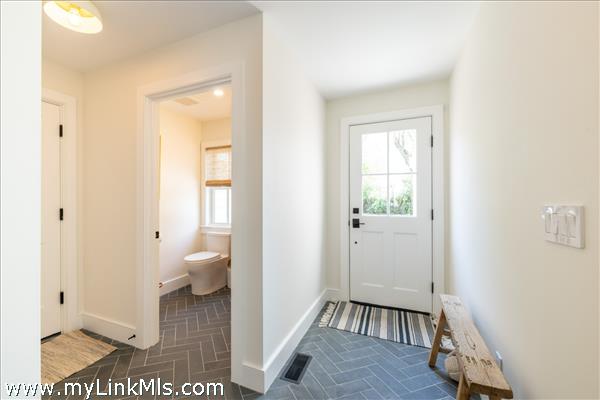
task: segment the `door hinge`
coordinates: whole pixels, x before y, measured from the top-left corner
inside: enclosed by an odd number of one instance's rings
[[[431,292],[433,295],[434,291],[434,282],[431,282]]]
[[[160,235],[159,231],[155,231],[155,238],[158,239],[160,238]]]
[[[60,303],[61,305],[64,304],[64,291],[61,291],[60,294]]]
[[[431,209],[431,220],[434,220],[434,209]]]
[[[62,208],[60,208],[59,213],[59,218],[61,221],[64,220],[64,209]]]
[[[59,137],[63,137],[63,126],[61,123],[59,126]]]
[[[434,137],[435,136],[431,135],[430,140],[431,147],[435,146],[434,145]]]

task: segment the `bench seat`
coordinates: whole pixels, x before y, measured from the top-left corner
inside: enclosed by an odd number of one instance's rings
[[[440,350],[442,337],[445,331],[450,333],[452,341],[457,351],[461,374],[456,398],[460,400],[467,400],[474,393],[489,395],[491,400],[502,399],[513,399],[513,393],[511,388],[487,347],[484,341],[458,296],[440,295],[442,307],[429,359],[429,366],[434,367]]]

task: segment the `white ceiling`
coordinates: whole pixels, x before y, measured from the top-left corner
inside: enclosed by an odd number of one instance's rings
[[[161,105],[172,111],[183,114],[202,121],[226,118],[231,116],[231,88],[229,84],[225,86],[218,86],[225,94],[219,98],[212,93],[215,88],[202,92],[193,95],[185,96],[184,99],[190,99],[196,102],[196,104],[188,105],[181,105],[176,99],[163,102]]]
[[[251,1],[254,5],[273,20],[278,34],[285,38],[307,73],[323,96],[329,99],[396,85],[404,85],[448,76],[453,67],[479,5],[477,2],[388,2],[370,1],[354,2],[340,1],[314,2],[292,1]]]
[[[43,53],[45,57],[76,70],[85,71],[200,33],[261,11],[272,20],[277,33],[283,38],[317,88],[325,98],[330,99],[392,86],[399,86],[447,77],[454,66],[472,20],[479,6],[478,2],[328,1],[178,1],[96,1],[95,4],[103,16],[104,28],[100,34],[86,35],[63,28],[43,15]]]
[[[104,28],[100,34],[81,34],[62,27],[52,21],[44,13],[43,20],[43,55],[49,59],[76,70],[84,71],[96,68],[117,60],[131,56],[197,34],[238,19],[257,13],[257,9],[248,3],[239,1],[122,1],[94,1],[102,16]]]

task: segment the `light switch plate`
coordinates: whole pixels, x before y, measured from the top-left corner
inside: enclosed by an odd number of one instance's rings
[[[573,205],[568,205],[553,204],[542,207],[542,213],[544,236],[547,241],[577,248],[584,248],[584,210],[583,206]]]

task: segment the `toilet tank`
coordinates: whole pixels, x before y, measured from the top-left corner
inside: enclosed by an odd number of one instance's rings
[[[206,250],[220,253],[222,255],[230,255],[230,233],[216,232],[206,232]]]

